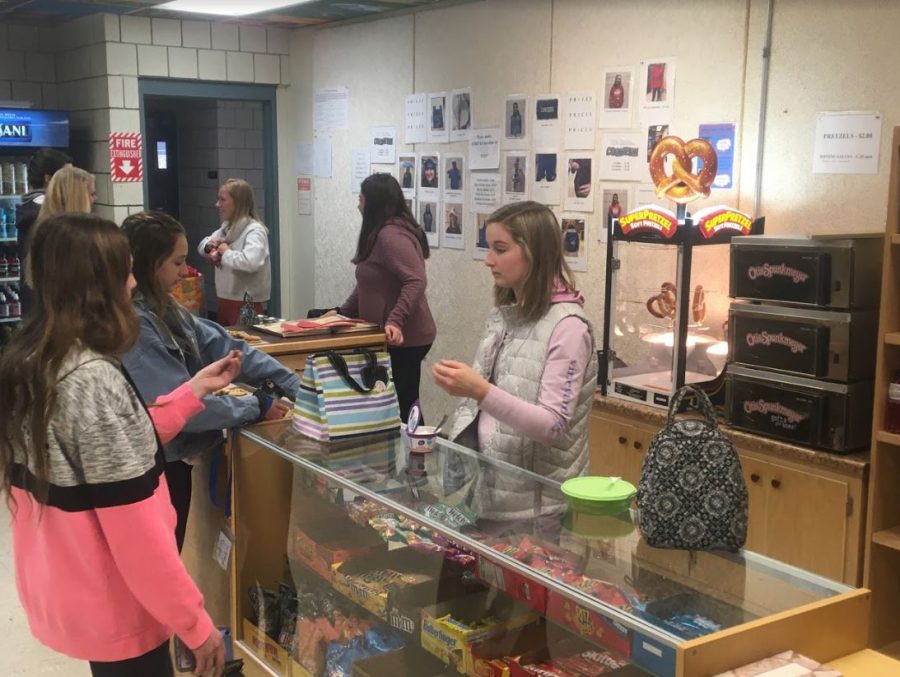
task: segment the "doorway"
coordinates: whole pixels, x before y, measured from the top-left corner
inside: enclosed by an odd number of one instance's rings
[[[146,174],[144,203],[148,208],[163,211],[178,219],[185,226],[189,247],[188,263],[204,275],[204,316],[215,318],[217,302],[213,267],[196,249],[200,241],[221,225],[215,205],[219,186],[228,178],[245,179],[254,189],[258,216],[268,229],[273,284],[268,309],[269,314],[280,316],[278,223],[275,130],[275,88],[270,86],[239,85],[139,79],[139,88]]]

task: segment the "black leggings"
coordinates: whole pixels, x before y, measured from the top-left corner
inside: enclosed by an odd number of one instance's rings
[[[390,357],[394,383],[398,398],[401,420],[406,423],[411,405],[419,398],[419,388],[421,373],[421,364],[431,347],[430,345],[415,347],[388,347]]]
[[[169,642],[167,641],[158,647],[138,657],[114,662],[103,662],[91,661],[90,666],[93,677],[175,677],[169,651]]]
[[[165,474],[172,504],[176,511],[177,519],[175,534],[179,553],[181,552],[184,542],[192,495],[192,466],[182,461],[170,461],[165,464]]]

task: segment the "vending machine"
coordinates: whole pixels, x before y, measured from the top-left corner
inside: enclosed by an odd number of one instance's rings
[[[28,175],[28,162],[37,149],[48,147],[66,150],[69,146],[69,117],[66,111],[0,108],[0,351],[21,319],[21,310],[19,302],[22,268],[17,249],[16,211],[24,196],[29,192]]]

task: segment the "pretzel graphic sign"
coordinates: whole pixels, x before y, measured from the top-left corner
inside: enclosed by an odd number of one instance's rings
[[[659,141],[652,152],[649,164],[651,177],[656,187],[658,198],[667,198],[679,204],[686,204],[702,197],[709,197],[710,187],[717,173],[717,156],[712,146],[704,139],[693,139],[686,143],[676,136],[666,136]],[[692,174],[692,160],[695,156],[704,163],[698,174]],[[673,156],[672,175],[666,174],[665,161],[668,154]]]

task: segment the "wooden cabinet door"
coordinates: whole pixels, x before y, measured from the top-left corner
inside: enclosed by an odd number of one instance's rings
[[[747,541],[744,548],[754,552],[765,555],[769,554],[766,539],[767,520],[766,513],[767,509],[766,468],[771,465],[753,458],[742,456],[741,461],[743,474],[748,493],[749,505]]]
[[[773,558],[840,581],[844,578],[845,551],[846,543],[848,486],[845,482],[766,462],[762,475],[767,493],[766,516],[767,554]]]
[[[623,476],[637,487],[639,481],[643,463],[652,440],[657,431],[644,428],[635,427],[628,442],[626,452],[628,476]]]
[[[591,415],[589,421],[590,473],[594,475],[609,476],[620,476],[627,479],[626,474],[629,469],[627,451],[633,435],[633,426],[615,419]]]

